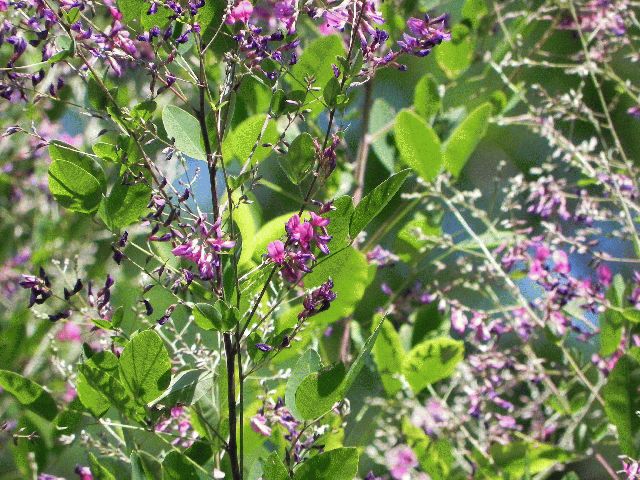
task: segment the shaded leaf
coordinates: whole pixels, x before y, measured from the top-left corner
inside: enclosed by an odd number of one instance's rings
[[[106,187],[106,179],[100,166],[90,157],[70,146],[59,142],[54,142],[49,145],[49,153],[53,163],[49,166],[48,177],[49,189],[58,203],[65,208],[80,213],[92,213],[97,210]]]
[[[419,176],[428,181],[434,180],[440,171],[442,166],[441,143],[435,132],[422,118],[412,111],[404,109],[396,116],[395,131],[395,137],[396,145],[405,164],[412,168]]]
[[[636,458],[640,453],[640,417],[636,414],[640,409],[640,397],[638,393],[638,385],[640,385],[640,347],[633,347],[620,358],[609,375],[602,393],[605,401],[605,411],[610,421],[616,426],[621,450],[627,455]]]
[[[451,376],[455,371],[457,364],[464,358],[464,345],[462,342],[445,337],[424,341],[413,348],[404,359],[402,368],[405,376],[415,393],[418,393],[428,385]]]
[[[136,334],[125,347],[120,357],[120,372],[123,382],[139,403],[146,404],[157,398],[169,386],[171,378],[171,364],[169,355],[163,341],[155,331],[147,330]]]
[[[349,230],[350,237],[354,238],[381,212],[402,186],[409,173],[408,168],[393,175],[373,189],[370,193],[366,195],[356,207],[351,219]]]
[[[353,480],[357,474],[359,457],[357,448],[338,448],[317,455],[304,462],[294,473],[294,480]]]
[[[17,373],[5,370],[0,370],[0,386],[6,392],[14,396],[17,401],[26,408],[44,418],[51,421],[56,417],[58,409],[55,402],[50,394],[39,385],[31,380]]]
[[[309,349],[300,356],[293,369],[291,375],[287,381],[285,393],[285,403],[295,418],[301,418],[296,406],[295,397],[297,389],[304,379],[310,374],[319,371],[322,365],[319,354],[314,349]]]
[[[167,105],[162,112],[162,119],[164,127],[168,137],[174,139],[174,144],[177,149],[189,157],[199,160],[206,160],[206,153],[200,127],[199,121],[192,115],[179,107],[171,105]]]
[[[489,121],[492,111],[492,105],[489,103],[483,103],[470,113],[456,128],[447,140],[443,147],[444,153],[444,166],[452,174],[457,177],[465,166],[469,158],[486,132]]]
[[[122,179],[118,179],[108,196],[104,197],[100,205],[99,212],[100,217],[111,230],[117,230],[139,221],[141,217],[145,216],[149,210],[147,207],[151,193],[150,187],[144,184],[139,183],[132,185],[125,185]]]

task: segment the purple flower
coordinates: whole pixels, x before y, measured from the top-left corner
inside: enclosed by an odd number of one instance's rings
[[[252,430],[257,433],[264,436],[268,437],[272,434],[272,429],[267,424],[267,420],[265,416],[261,414],[256,414],[251,418],[250,423]]]
[[[407,20],[407,27],[411,34],[403,33],[403,39],[397,43],[405,53],[409,53],[420,57],[424,57],[430,53],[432,48],[438,45],[443,41],[451,40],[451,34],[445,31],[446,16],[442,15],[434,19],[430,19],[429,15],[425,15],[424,20],[412,17]]]
[[[457,334],[462,335],[465,333],[468,324],[468,320],[464,312],[457,308],[451,308],[451,327]]]
[[[249,20],[253,12],[253,6],[251,2],[247,0],[243,0],[235,6],[227,16],[225,22],[230,25],[237,22],[248,23]]]
[[[333,285],[333,281],[329,279],[310,294],[306,296],[303,302],[304,310],[298,314],[298,318],[301,319],[307,318],[322,312],[326,310],[330,307],[330,303],[336,298],[336,294],[332,291]]]
[[[191,261],[197,264],[200,274],[201,280],[210,280],[214,277],[215,269],[220,268],[220,261],[219,254],[224,250],[232,249],[235,245],[235,242],[230,240],[224,240],[220,220],[216,221],[211,228],[207,228],[204,217],[198,220],[199,232],[204,240],[200,244],[200,239],[194,238],[172,249],[172,253],[176,256],[182,257]]]
[[[366,256],[369,263],[375,264],[379,268],[383,268],[392,265],[398,261],[399,261],[399,257],[388,250],[385,249],[379,245],[376,245],[371,251],[367,252]]]
[[[260,350],[264,352],[268,352],[273,350],[274,349],[270,346],[264,343],[258,343],[254,346],[259,350]]]
[[[279,240],[276,240],[268,244],[267,248],[268,252],[268,258],[275,263],[279,264],[283,264],[285,259],[285,246],[283,242]]]

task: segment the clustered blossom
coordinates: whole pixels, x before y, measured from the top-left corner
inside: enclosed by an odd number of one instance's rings
[[[324,427],[304,428],[304,424],[296,420],[284,403],[283,399],[279,398],[274,402],[271,398],[267,398],[262,406],[254,416],[250,419],[250,423],[252,430],[261,435],[267,437],[271,436],[275,427],[280,425],[284,430],[284,439],[290,442],[296,442],[291,451],[291,457],[294,465],[301,462],[306,453],[317,450],[322,451],[322,447],[316,443],[324,431]]]
[[[285,225],[287,236],[286,243],[276,239],[267,246],[267,256],[270,261],[282,267],[280,271],[284,279],[292,283],[298,283],[304,274],[311,272],[311,265],[316,259],[313,249],[314,245],[325,255],[330,253],[328,245],[332,237],[328,234],[327,227],[331,220],[310,211],[308,219],[303,221],[298,214],[292,216]]]
[[[40,267],[38,275],[23,275],[22,279],[19,283],[21,287],[31,290],[31,293],[29,303],[29,308],[36,304],[42,304],[53,295],[51,288],[51,283],[48,276],[42,267]]]
[[[621,457],[623,468],[618,472],[624,475],[625,480],[640,480],[640,463],[636,460],[629,457]]]
[[[385,23],[385,19],[377,7],[378,2],[374,0],[359,0],[355,2],[340,2],[336,1],[330,3],[326,9],[319,9],[315,10],[315,16],[323,19],[323,23],[320,28],[323,33],[328,34],[333,30],[344,31],[347,25],[355,25],[359,21],[357,32],[365,65],[362,73],[367,76],[371,76],[376,69],[386,66],[392,66],[401,70],[406,70],[406,66],[398,62],[399,56],[406,54],[423,57],[429,54],[433,48],[442,42],[450,39],[450,34],[445,30],[447,17],[443,15],[433,19],[426,15],[421,19],[412,17],[407,20],[407,26],[408,32],[404,33],[402,40],[398,41],[398,50],[390,50],[386,44],[389,37],[387,32],[377,27]]]
[[[104,287],[97,291],[96,295],[94,296],[91,282],[89,282],[87,289],[88,304],[91,306],[96,308],[98,313],[99,318],[110,321],[114,310],[110,302],[111,296],[110,288],[114,285],[114,281],[111,275],[107,275],[105,282]]]
[[[187,409],[180,405],[176,405],[170,409],[170,416],[156,424],[155,431],[160,433],[171,434],[176,437],[170,441],[173,446],[179,446],[183,448],[189,448],[194,442],[198,436],[191,423],[189,414]]]
[[[441,430],[446,428],[451,418],[451,413],[441,401],[434,399],[429,399],[424,407],[419,406],[414,409],[411,416],[411,423],[416,426],[422,429],[425,433],[431,437],[437,437]]]
[[[304,310],[298,314],[298,319],[301,320],[310,317],[327,310],[330,306],[330,303],[336,299],[337,295],[332,289],[334,285],[332,280],[328,279],[326,282],[306,296],[303,302]]]
[[[214,278],[216,269],[220,269],[220,255],[226,250],[232,249],[235,245],[235,241],[224,239],[224,234],[221,228],[221,219],[216,220],[212,226],[208,227],[205,217],[200,217],[197,223],[197,229],[194,229],[194,235],[197,234],[197,238],[192,238],[173,248],[172,252],[175,256],[182,257],[197,264],[201,280],[210,280]]]

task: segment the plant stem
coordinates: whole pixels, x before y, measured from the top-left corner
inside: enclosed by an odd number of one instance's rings
[[[236,405],[235,382],[235,347],[230,333],[223,333],[223,339],[226,359],[227,373],[227,394],[229,421],[229,431],[228,452],[231,465],[232,476],[233,480],[242,480],[242,475],[239,464],[237,442],[237,420]]]

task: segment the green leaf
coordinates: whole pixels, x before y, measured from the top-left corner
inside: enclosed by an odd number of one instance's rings
[[[47,420],[51,421],[56,417],[58,409],[55,402],[50,394],[39,385],[31,380],[11,371],[4,370],[0,370],[0,386],[6,392],[14,396],[17,401],[26,408]]]
[[[138,20],[140,15],[140,6],[143,2],[140,0],[117,0],[117,4],[118,10],[122,13],[123,17],[122,19],[124,24],[128,24],[135,20]]]
[[[257,146],[251,160],[251,165],[255,165],[268,157],[271,152],[271,147],[264,147],[263,144],[272,144],[277,142],[279,136],[274,120],[269,120],[263,134],[262,131],[265,120],[265,115],[261,114],[257,114],[246,119],[237,126],[226,138],[223,145],[224,153],[226,157],[232,156],[244,163],[249,158],[256,144]]]
[[[169,355],[163,341],[155,331],[147,330],[136,334],[124,348],[120,358],[120,374],[125,385],[139,403],[146,404],[158,397],[169,386],[171,379],[171,364]]]
[[[535,475],[548,469],[556,465],[569,461],[571,456],[568,452],[552,445],[537,443],[522,442],[512,442],[507,445],[495,444],[490,448],[490,453],[495,463],[495,467],[511,478],[525,478],[526,475]]]
[[[92,149],[93,153],[102,159],[115,163],[118,163],[120,160],[120,156],[116,149],[116,146],[112,144],[104,142],[99,142],[92,145]]]
[[[202,303],[195,304],[193,310],[194,320],[198,326],[206,330],[215,330],[223,332],[231,331],[236,327],[238,319],[237,310],[233,307],[228,307],[223,301],[219,300],[212,304]]]
[[[373,189],[370,193],[366,195],[356,207],[351,219],[349,230],[350,237],[354,238],[380,213],[402,186],[409,173],[408,168],[393,175]]]
[[[198,10],[198,13],[196,18],[202,29],[202,41],[204,45],[208,44],[219,29],[225,27],[222,23],[224,13],[226,6],[225,2],[220,2],[216,0],[206,0],[204,6]],[[220,37],[224,37],[226,35],[220,35]]]
[[[322,366],[319,354],[314,349],[309,349],[298,359],[286,384],[285,397],[285,404],[295,418],[301,418],[301,417],[296,407],[295,397],[297,389],[305,378],[310,374],[319,371]]]
[[[392,131],[396,115],[396,110],[387,102],[380,98],[376,98],[373,103],[371,108],[369,124],[369,133],[372,139],[372,149],[385,168],[390,172],[394,172],[396,152],[392,141],[389,141],[389,132]]]
[[[341,90],[340,83],[336,77],[334,76],[329,79],[323,90],[323,97],[328,107],[334,107],[338,96]]]
[[[302,419],[316,419],[331,409],[335,403],[342,400],[354,382],[361,370],[375,343],[382,324],[383,319],[377,325],[372,334],[367,340],[360,353],[347,372],[344,363],[338,363],[308,375],[300,382],[295,394],[295,402],[297,411]]]
[[[171,105],[167,105],[164,109],[162,115],[162,121],[168,137],[175,139],[174,144],[176,148],[189,157],[199,160],[206,160],[206,153],[199,122],[194,116],[179,107]]]
[[[106,187],[106,181],[104,173],[100,167],[92,158],[69,145],[59,142],[54,142],[49,145],[49,154],[52,160],[48,173],[49,190],[60,205],[67,209],[81,213],[92,213],[97,210]]]
[[[475,47],[475,39],[470,30],[465,24],[456,24],[451,31],[451,40],[440,44],[435,50],[435,55],[437,64],[447,76],[448,78],[453,79],[457,77],[467,70],[471,64]]]
[[[251,205],[243,203],[233,211],[233,220],[236,225],[237,226],[241,236],[241,252],[238,261],[238,267],[243,267],[249,265],[254,254],[257,241],[257,226],[253,216]],[[234,192],[234,198],[236,195]]]
[[[412,111],[404,109],[396,116],[395,131],[395,141],[403,161],[425,180],[430,181],[434,180],[440,171],[442,166],[441,143],[435,132],[422,118]]]
[[[600,317],[601,320],[599,336],[600,343],[599,354],[604,357],[607,357],[616,352],[620,345],[623,333],[624,319],[623,315],[619,312],[613,309],[609,308]]]
[[[262,475],[264,480],[289,480],[289,474],[286,468],[276,452],[272,452],[269,456],[263,463],[263,473]]]
[[[376,271],[376,267],[368,263],[364,254],[352,247],[348,247],[326,258],[321,258],[319,263],[314,267],[313,271],[305,276],[304,280],[306,288],[315,288],[326,282],[328,278],[332,278],[334,283],[334,291],[339,292],[336,299],[331,304],[329,309],[314,316],[313,321],[314,325],[325,325],[351,314],[358,302],[364,294],[365,290],[374,278]]]
[[[192,462],[190,462],[186,456],[174,450],[167,454],[162,463],[162,480],[198,480],[199,478],[197,471]]]
[[[338,35],[320,36],[307,45],[304,50],[297,63],[292,67],[291,72],[287,77],[287,81],[294,87],[298,89],[306,87],[305,78],[310,77],[315,78],[314,86],[319,88],[322,92],[326,85],[334,76],[332,65],[337,63],[337,57],[345,53],[342,39]],[[324,107],[317,92],[310,92],[308,99],[312,100],[307,106],[312,110],[311,114],[313,118],[323,111]]]
[[[339,448],[322,453],[311,458],[298,467],[294,474],[294,480],[352,480],[357,476],[359,457],[357,448]]]
[[[103,355],[98,354],[93,356],[83,364],[78,366],[78,380],[77,385],[78,395],[83,405],[96,417],[101,417],[113,405],[127,415],[135,419],[141,419],[143,415],[142,410],[135,403],[133,396],[118,379],[118,371],[113,368],[119,366],[113,363],[115,356],[107,354]]]
[[[465,0],[461,12],[463,18],[470,20],[472,25],[474,29],[477,28],[480,22],[489,12],[489,10],[485,0]]]
[[[89,453],[88,456],[92,475],[95,480],[115,480],[115,476],[105,467],[100,463],[93,453]]]
[[[457,364],[464,359],[464,343],[447,337],[443,337],[425,341],[412,348],[410,352],[405,356],[402,369],[407,380],[416,394],[425,388],[426,386],[451,376],[455,371]]]
[[[195,403],[213,388],[214,380],[214,375],[210,372],[204,370],[192,369],[178,373],[165,392],[149,404],[154,405],[164,400],[163,404],[168,404],[173,405],[178,404],[191,405]]]
[[[111,403],[107,397],[102,393],[94,388],[84,374],[82,366],[81,365],[78,369],[76,384],[76,389],[79,399],[82,404],[94,417],[99,418],[109,410]]]
[[[130,185],[123,183],[124,179],[119,178],[108,196],[104,197],[100,205],[99,212],[99,216],[105,223],[110,230],[118,230],[139,221],[149,210],[147,207],[151,194],[151,190],[149,186],[141,183]]]
[[[343,399],[344,388],[343,387],[347,371],[344,363],[336,363],[336,364],[326,367],[305,377],[296,390],[295,400],[296,408],[301,419],[315,419],[319,417],[330,410],[335,404]]]
[[[147,14],[150,6],[150,2],[144,1],[145,2],[138,1],[138,4],[141,4],[139,10],[139,15],[140,23],[143,29],[148,31],[155,26],[165,29],[168,25],[172,17],[175,13],[174,11],[160,4],[156,13],[151,15]]]
[[[402,383],[396,376],[402,372],[402,365],[403,357],[405,353],[399,336],[392,323],[388,320],[384,320],[380,330],[379,337],[372,350],[372,355],[382,382],[385,392],[390,396],[395,395],[402,387]]]
[[[62,50],[55,54],[50,57],[47,61],[50,65],[60,61],[72,56],[75,50],[75,42],[72,38],[65,36],[60,36],[57,41],[58,45]]]
[[[630,308],[625,308],[622,313],[625,319],[631,322],[636,323],[640,323],[640,310],[632,307]]]
[[[350,195],[343,195],[335,200],[333,204],[335,209],[323,216],[331,220],[328,226],[328,232],[332,237],[330,244],[330,248],[332,252],[336,252],[350,244],[351,240],[349,233],[349,229],[354,210],[353,202]]]
[[[402,423],[402,432],[406,439],[408,444],[416,455],[422,469],[434,480],[448,480],[452,466],[455,460],[452,451],[452,445],[446,438],[434,439],[426,435],[422,429],[414,425],[405,417]]]
[[[638,393],[638,385],[640,385],[640,347],[633,347],[620,358],[609,375],[602,393],[605,401],[605,411],[610,421],[616,426],[621,450],[625,454],[635,458],[640,454],[640,418],[637,413],[640,409],[640,397]]]
[[[446,169],[457,178],[480,141],[486,133],[487,128],[492,111],[492,105],[489,103],[483,103],[474,110],[460,123],[447,140],[443,147],[444,153],[444,164]]]
[[[297,185],[304,179],[314,165],[315,155],[316,154],[313,139],[310,134],[304,132],[294,139],[289,147],[286,157],[280,161],[281,167],[291,182]]]
[[[425,75],[420,79],[416,85],[414,93],[414,109],[423,119],[428,120],[432,117],[437,114],[441,107],[441,100],[438,91],[438,87],[435,81],[431,75]]]
[[[626,316],[618,310],[624,308],[625,298],[625,285],[623,277],[619,274],[616,274],[611,285],[605,294],[606,300],[615,308],[607,308],[600,318],[600,335],[599,333],[600,345],[599,354],[604,357],[610,356],[619,348],[622,337],[624,322]]]
[[[130,456],[131,470],[131,480],[152,480],[153,477],[145,470],[143,463],[139,456],[136,452],[132,452]]]

